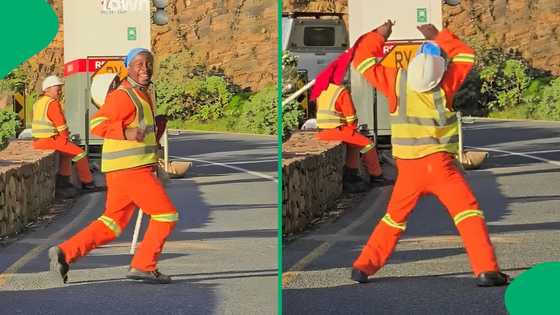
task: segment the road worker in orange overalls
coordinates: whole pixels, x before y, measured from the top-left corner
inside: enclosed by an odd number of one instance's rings
[[[497,286],[507,284],[510,277],[500,272],[484,219],[484,214],[464,177],[453,161],[458,149],[458,123],[452,108],[453,97],[464,81],[472,67],[474,60],[474,51],[448,30],[439,31],[431,24],[419,26],[418,29],[428,41],[419,50],[406,70],[386,67],[377,62],[383,56],[382,49],[392,30],[392,21],[387,22],[367,35],[357,45],[353,65],[374,87],[388,98],[392,135],[393,155],[396,161],[398,175],[386,213],[374,230],[358,258],[354,261],[351,279],[361,283],[365,282],[387,262],[406,226],[407,219],[415,207],[420,197],[425,194],[434,194],[448,210],[462,239],[479,286]]]
[[[359,192],[367,190],[359,176],[360,155],[370,177],[370,183],[379,184],[387,182],[383,176],[376,148],[373,142],[357,130],[358,122],[355,109],[350,92],[343,86],[343,81],[353,54],[352,48],[342,54],[318,75],[310,96],[310,100],[316,100],[317,108],[317,127],[322,130],[317,134],[317,139],[328,141],[336,140],[341,141],[347,145],[346,160],[343,176],[343,184],[345,191],[354,192]]]
[[[87,153],[78,146],[69,141],[69,133],[65,118],[60,101],[62,90],[63,82],[57,75],[50,75],[42,83],[42,87],[43,95],[37,100],[33,106],[32,133],[33,141],[32,145],[34,149],[45,150],[54,150],[60,153],[59,160],[59,173],[57,176],[57,188],[73,188],[70,179],[72,172],[72,162],[75,163],[79,179],[82,184],[82,190],[87,192],[92,191],[98,191],[100,187],[95,186],[88,162]]]
[[[165,127],[164,118],[154,117],[154,107],[148,91],[153,71],[153,56],[148,50],[138,48],[130,51],[125,61],[128,72],[128,76],[117,89],[109,93],[105,103],[89,122],[93,133],[104,138],[102,153],[102,171],[106,173],[107,191],[106,209],[102,216],[65,242],[49,249],[50,267],[51,272],[59,274],[66,283],[69,265],[92,250],[117,238],[125,228],[137,208],[141,208],[144,213],[150,215],[150,222],[144,237],[131,262],[127,278],[160,284],[171,282],[171,278],[157,270],[157,261],[166,240],[175,226],[178,219],[177,211],[154,172],[154,168],[157,161],[158,138]]]

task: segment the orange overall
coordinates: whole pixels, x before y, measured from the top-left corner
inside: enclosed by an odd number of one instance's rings
[[[425,194],[434,194],[448,210],[464,243],[474,273],[477,277],[482,272],[499,270],[485,222],[483,213],[462,173],[456,168],[452,150],[443,150],[424,154],[419,154],[414,158],[399,158],[395,148],[397,141],[393,132],[393,154],[396,160],[398,175],[385,215],[375,228],[359,256],[353,263],[353,267],[369,275],[373,274],[385,264],[394,250],[400,236],[406,228],[406,222],[421,196]],[[385,67],[376,62],[382,55],[384,38],[375,31],[366,35],[358,45],[353,65],[375,88],[386,96],[389,102],[389,110],[393,117],[398,117],[398,110],[402,105],[397,89],[402,89],[407,84],[399,86],[399,77],[403,74],[398,69]],[[439,88],[446,95],[438,102],[444,103],[447,108],[446,119],[450,121],[453,115],[451,111],[453,97],[471,69],[474,58],[474,51],[449,31],[443,29],[434,40],[446,54],[450,61]],[[419,106],[408,99],[404,101],[405,107]]]
[[[105,139],[102,157],[102,168],[107,168],[111,165],[110,154],[106,152],[108,143],[116,143],[115,149],[119,149],[119,145],[126,146],[134,141],[133,145],[140,146],[141,156],[128,156],[124,164],[114,164],[110,171],[105,170],[107,183],[107,197],[105,211],[102,216],[60,246],[68,263],[72,263],[93,249],[115,239],[125,228],[137,208],[141,208],[144,213],[151,215],[149,225],[144,237],[131,262],[131,267],[144,271],[152,271],[156,269],[157,261],[166,240],[175,226],[178,219],[178,214],[162,185],[153,172],[155,151],[151,151],[155,147],[156,137],[147,133],[143,142],[148,142],[148,138],[153,139],[149,146],[134,140],[125,140],[124,129],[132,126],[139,116],[144,116],[148,124],[148,130],[152,130],[154,121],[151,101],[149,96],[138,88],[132,88],[129,82],[124,81],[120,88],[110,93],[105,103],[92,119],[90,123],[93,133]],[[137,161],[131,169],[121,165],[127,165],[131,159]],[[137,103],[147,104],[142,115]],[[119,152],[118,157],[126,153],[128,149]],[[149,160],[150,164],[138,165],[144,163]]]
[[[357,131],[357,121],[355,109],[351,96],[348,90],[342,89],[338,95],[335,102],[335,110],[339,113],[342,118],[340,126],[323,130],[317,134],[317,138],[321,140],[330,141],[336,140],[341,141],[347,144],[346,166],[351,169],[355,169],[359,168],[359,154],[362,153],[362,160],[369,174],[373,176],[380,176],[382,172],[377,152],[372,141],[368,138]]]
[[[60,102],[56,100],[51,100],[47,106],[47,118],[56,129],[55,134],[49,137],[43,138],[34,137],[32,145],[34,149],[45,150],[54,150],[60,153],[59,168],[59,175],[64,176],[71,176],[72,172],[72,162],[76,162],[76,167],[79,179],[83,183],[91,183],[93,180],[89,167],[88,159],[85,152],[78,146],[68,140],[69,135],[64,114],[63,113]]]

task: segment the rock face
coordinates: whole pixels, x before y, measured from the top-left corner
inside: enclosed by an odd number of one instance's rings
[[[516,50],[536,68],[550,71],[555,75],[560,75],[560,1],[556,0],[462,0],[460,5],[454,7],[448,6],[443,6],[444,25],[461,37],[465,37],[469,42],[481,43],[506,50],[512,49]],[[283,3],[284,11],[314,11],[347,13],[347,1],[321,0],[314,1],[288,0]]]
[[[282,198],[283,236],[303,231],[305,227],[315,219],[321,216],[323,212],[332,207],[342,192],[342,177],[346,146],[337,141],[329,142],[315,140],[316,132],[301,132],[294,134],[282,147],[283,156],[282,165]]]
[[[39,151],[33,150],[30,141],[12,141],[6,149],[0,152],[0,237],[22,231],[27,223],[46,211],[53,202],[55,195],[55,153],[51,151]]]
[[[234,83],[242,87],[258,90],[267,85],[274,84],[277,76],[277,2],[270,0],[243,0],[235,1],[227,0],[213,1],[191,0],[170,0],[166,11],[171,20],[167,26],[152,26],[152,45],[158,58],[163,58],[167,55],[189,49],[206,61],[207,66],[223,69],[228,76],[232,77]],[[26,66],[31,67],[33,76],[29,85],[38,87],[38,81],[50,73],[61,73],[63,62],[63,47],[62,0],[49,0],[59,17],[60,29],[56,37],[51,44],[28,62]]]

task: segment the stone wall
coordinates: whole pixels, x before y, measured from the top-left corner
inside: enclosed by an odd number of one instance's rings
[[[0,237],[22,231],[26,224],[48,209],[55,199],[55,154],[51,151],[36,151],[32,149],[30,141],[12,141],[5,150],[0,151]]]
[[[283,154],[282,167],[282,202],[283,234],[287,235],[301,231],[314,219],[321,216],[323,212],[332,207],[342,192],[342,175],[345,156],[345,146],[337,141],[327,142],[315,140],[315,132],[300,132],[293,135],[282,147]]]

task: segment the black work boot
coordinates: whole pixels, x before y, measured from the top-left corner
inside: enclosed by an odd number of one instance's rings
[[[69,264],[66,262],[64,254],[58,246],[54,246],[48,249],[48,255],[50,260],[49,269],[52,274],[58,276],[62,278],[63,283],[66,283],[68,279]]]
[[[361,283],[366,283],[368,282],[368,278],[367,274],[355,268],[352,268],[351,277],[352,280]]]
[[[370,183],[371,185],[380,186],[390,185],[394,183],[394,181],[390,179],[386,178],[382,175],[376,176],[370,175],[369,180],[370,178]]]
[[[491,271],[489,272],[483,272],[479,274],[476,278],[476,282],[477,286],[484,287],[501,286],[509,284],[510,278],[508,275],[501,272],[495,271]]]
[[[343,188],[344,192],[353,193],[358,193],[367,191],[369,188],[367,185],[358,174],[358,169],[355,169],[344,167],[343,178]]]
[[[71,184],[70,177],[70,176],[57,175],[56,180],[56,188],[64,189],[67,188],[73,188],[75,187]]]
[[[89,183],[82,183],[82,192],[86,193],[103,191],[107,189],[106,188],[105,186],[96,186],[94,182],[93,181]]]
[[[130,268],[126,276],[126,278],[135,280],[139,280],[146,283],[159,284],[167,284],[171,283],[171,277],[167,275],[160,273],[157,269],[153,271],[142,271],[135,268]]]

